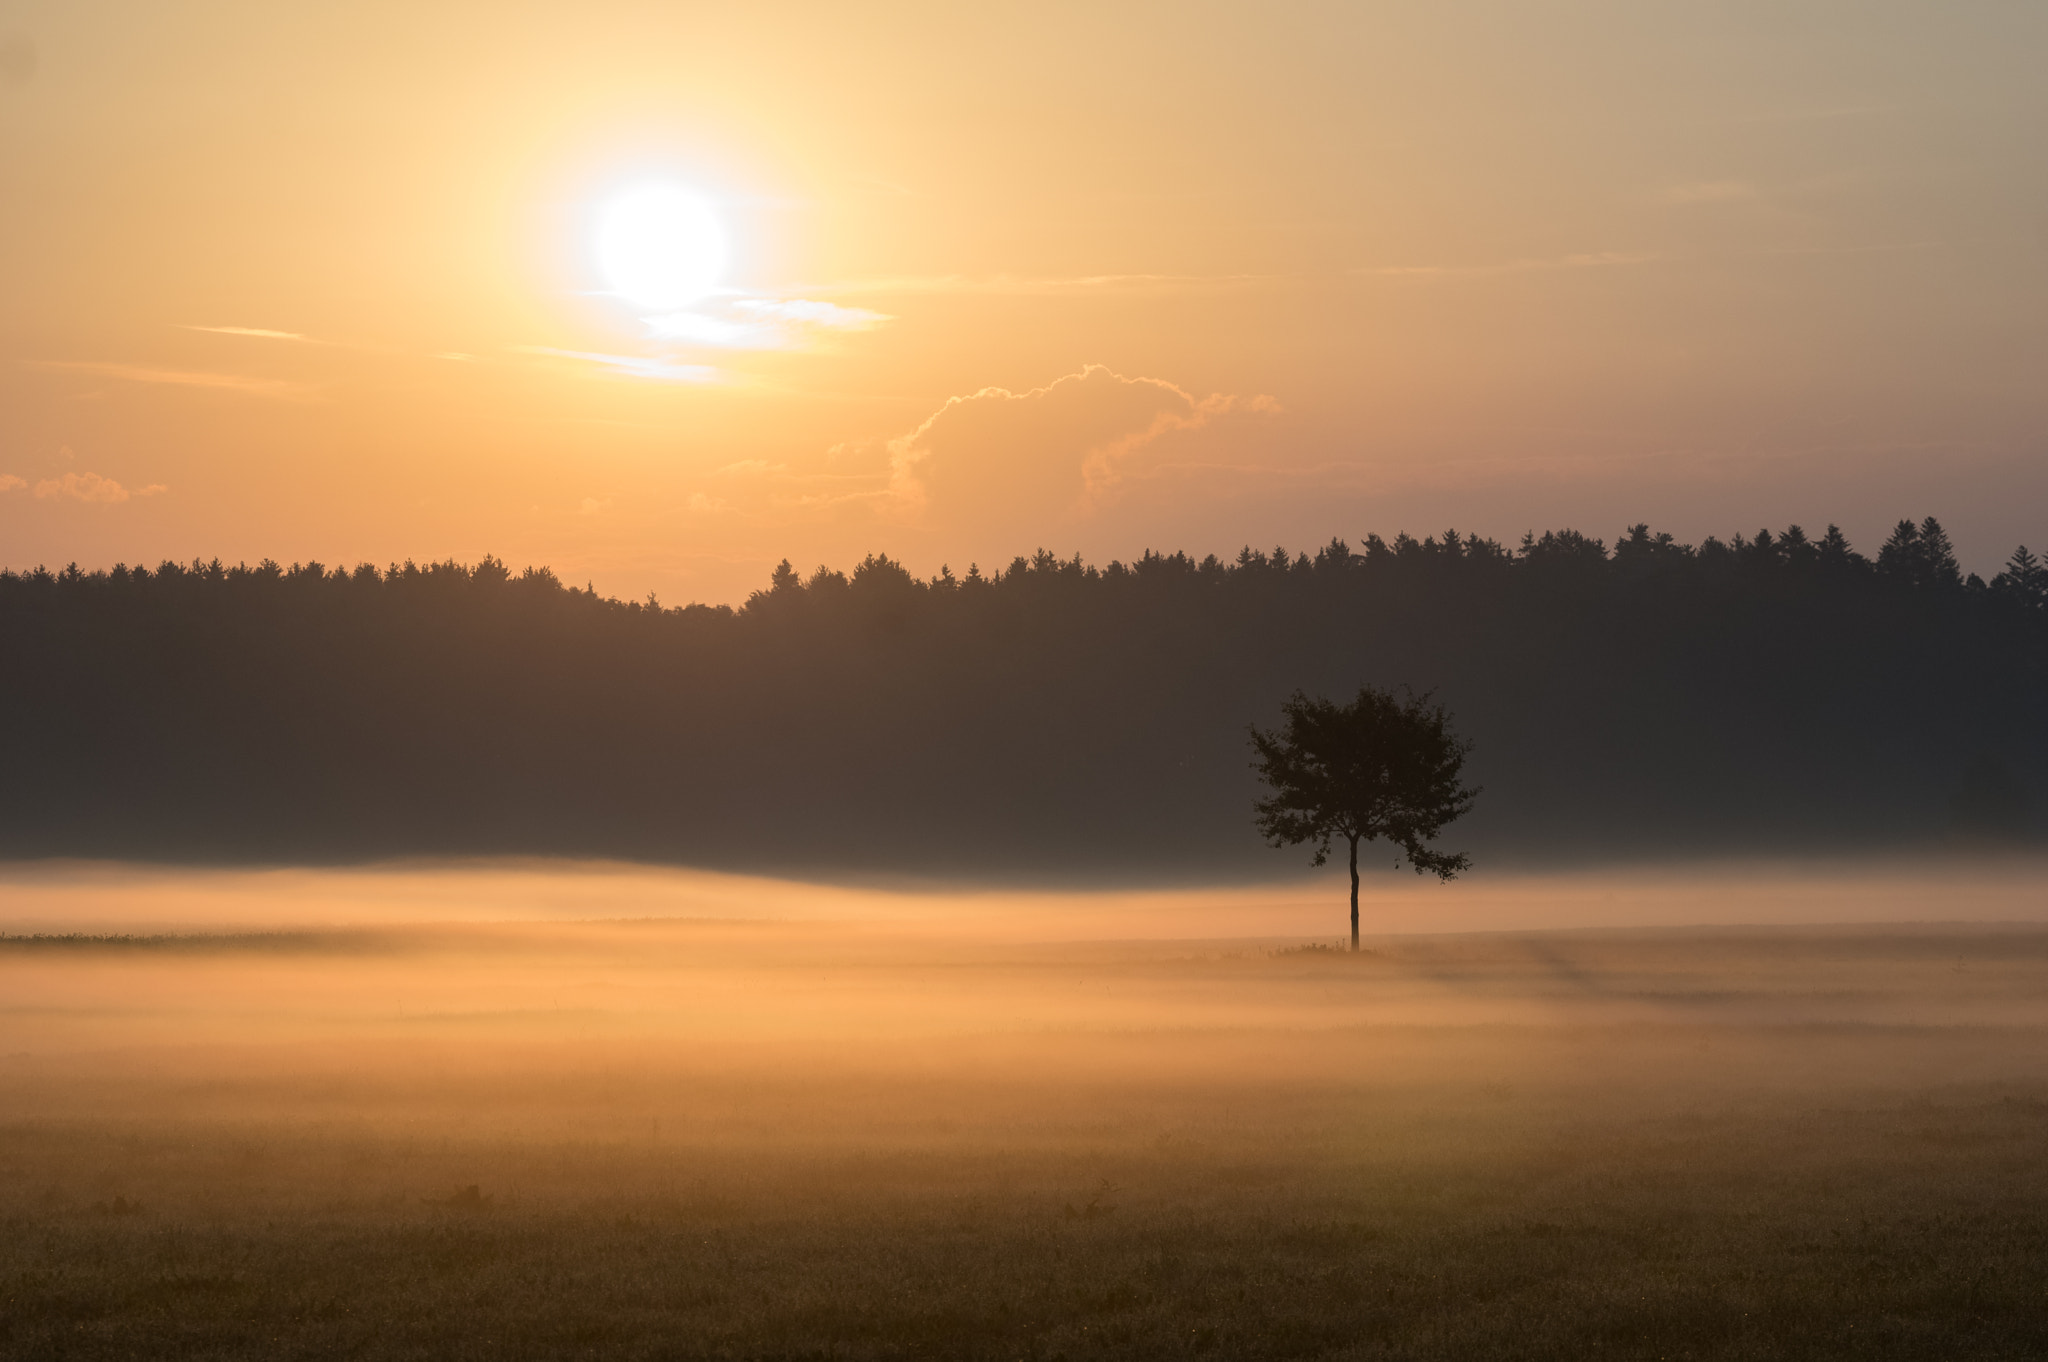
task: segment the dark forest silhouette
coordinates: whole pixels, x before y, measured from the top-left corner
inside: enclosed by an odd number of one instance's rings
[[[1204,559],[1156,554],[1099,568],[1041,553],[998,572],[920,581],[883,556],[802,578],[785,563],[741,609],[620,602],[494,561],[351,569],[207,564],[0,574],[6,747],[0,766],[0,855],[338,861],[400,854],[510,853],[607,855],[748,868],[1074,877],[1260,875],[1293,870],[1248,825],[1244,725],[1272,721],[1288,693],[1406,682],[1435,692],[1478,746],[1469,774],[1489,795],[1460,831],[1493,864],[1638,856],[1992,844],[2035,835],[2048,756],[2048,570],[2023,548],[1990,584],[1961,574],[1946,536],[1934,521],[1902,522],[1874,560],[1797,528],[1690,547],[1636,526],[1613,546],[1568,530],[1527,537],[1518,549],[1460,534]]]

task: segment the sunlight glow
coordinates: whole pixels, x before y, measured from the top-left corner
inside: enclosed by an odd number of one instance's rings
[[[716,285],[726,266],[725,233],[705,200],[674,185],[655,183],[632,188],[608,204],[600,217],[595,242],[597,265],[619,296],[638,307],[654,310],[680,309],[706,296]]]

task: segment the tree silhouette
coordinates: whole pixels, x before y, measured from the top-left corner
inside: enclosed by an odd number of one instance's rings
[[[1446,881],[1470,866],[1466,855],[1436,852],[1426,847],[1448,824],[1469,811],[1480,790],[1460,785],[1460,772],[1471,745],[1452,734],[1446,709],[1429,703],[1429,696],[1399,695],[1366,684],[1348,706],[1296,691],[1284,705],[1285,728],[1269,734],[1251,727],[1256,769],[1274,793],[1255,803],[1257,829],[1275,847],[1315,842],[1314,866],[1325,864],[1334,839],[1348,841],[1351,884],[1351,949],[1359,950],[1358,851],[1360,843],[1382,838],[1397,845],[1418,873],[1434,873]],[[1577,557],[1576,544],[1563,551]]]
[[[1165,551],[1098,565],[1049,551],[922,578],[878,554],[822,570],[782,563],[739,608],[624,601],[505,563],[236,564],[0,569],[0,808],[0,857],[330,863],[407,856],[565,855],[796,875],[897,874],[1066,882],[1270,873],[1276,862],[1247,819],[1245,719],[1269,720],[1296,687],[1349,702],[1361,676],[1427,677],[1456,699],[1456,726],[1485,749],[1487,825],[1460,834],[1485,862],[1863,851],[1946,839],[1972,757],[1994,753],[2025,794],[2018,832],[2048,843],[2048,573],[2036,551],[2019,551],[1980,588],[1949,565],[1955,549],[1916,515],[1883,569],[1832,526],[1815,536],[1790,525],[1687,544],[1639,524],[1611,543],[1566,529],[1532,535],[1526,553],[1471,532],[1352,537],[1303,552],[1248,548],[1226,560]]]
[[[1907,587],[1921,590],[1961,588],[1964,581],[1951,541],[1936,518],[1929,516],[1917,527],[1907,518],[1899,521],[1892,535],[1880,549],[1877,565],[1880,575]]]

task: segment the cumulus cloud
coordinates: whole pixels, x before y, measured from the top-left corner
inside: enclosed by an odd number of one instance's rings
[[[1278,411],[1272,398],[1212,394],[1199,398],[1171,382],[1147,377],[1127,377],[1100,365],[1090,365],[1042,387],[1020,392],[994,387],[950,399],[914,430],[888,442],[889,496],[907,512],[931,506],[947,517],[972,519],[1085,512],[1114,497],[1128,477],[1190,452],[1189,444],[1220,425]]]
[[[27,480],[16,475],[9,474],[0,476],[0,494],[29,486]]]
[[[166,492],[168,487],[158,484],[131,490],[115,480],[89,472],[67,472],[60,477],[42,480],[35,484],[34,495],[40,499],[64,498],[91,503],[123,503],[134,497],[150,497]],[[22,485],[21,480],[13,479],[14,485]]]

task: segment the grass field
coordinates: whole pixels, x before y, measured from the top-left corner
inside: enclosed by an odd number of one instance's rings
[[[644,921],[28,938],[0,941],[0,1355],[28,1358],[2015,1358],[2048,1356],[2048,930],[2023,926],[1602,931],[1382,938],[1357,960],[1275,941],[1060,943],[875,925]]]

